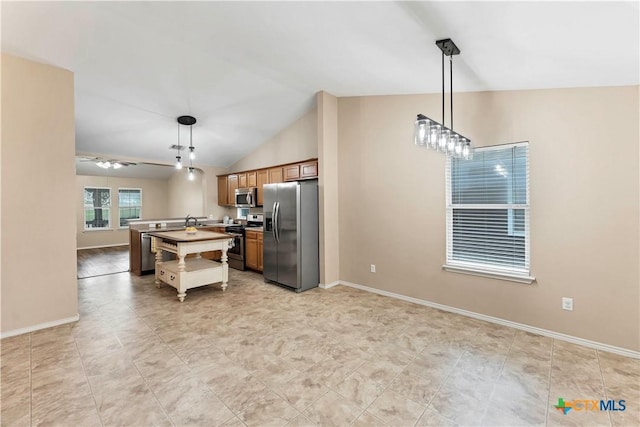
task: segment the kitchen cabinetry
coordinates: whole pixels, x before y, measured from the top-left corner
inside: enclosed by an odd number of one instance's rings
[[[317,159],[310,159],[302,162],[280,165],[252,171],[238,172],[222,176],[218,176],[218,204],[221,206],[235,206],[235,190],[239,188],[248,188],[257,187],[257,206],[263,206],[263,185],[265,184],[316,178],[318,175],[318,163]]]
[[[130,229],[129,232],[130,233],[129,240],[129,262],[130,264],[129,271],[139,276],[142,274],[141,255],[141,233],[137,230]]]
[[[298,180],[300,177],[300,168],[298,164],[294,165],[290,165],[286,166],[283,168],[284,174],[284,180],[287,181]]]
[[[268,170],[260,170],[258,171],[257,172],[257,205],[262,206],[263,204],[263,185],[269,183],[268,178]]]
[[[254,270],[262,271],[263,267],[263,253],[263,232],[247,230],[245,232],[245,266]]]
[[[238,188],[246,188],[248,187],[247,182],[247,174],[245,173],[240,173],[242,174],[238,174]]]
[[[235,204],[235,190],[239,188],[238,183],[238,175],[236,174],[231,174],[233,175],[228,175],[228,189],[227,206],[234,206]],[[246,174],[245,176],[245,181],[246,179]]]
[[[247,173],[247,187],[257,187],[257,171],[252,171]]]
[[[228,176],[218,176],[218,205],[222,206],[226,206],[229,204],[228,195]]]
[[[269,179],[269,183],[280,183],[284,181],[283,178],[283,170],[282,166],[277,168],[272,168],[268,170]]]
[[[258,259],[258,270],[262,272],[263,270],[263,250],[264,252],[263,245],[263,233],[259,231],[258,235],[257,248],[258,255],[257,253]]]
[[[312,161],[314,162],[309,162],[300,164],[299,169],[300,179],[316,177],[318,176],[318,162],[316,161]]]

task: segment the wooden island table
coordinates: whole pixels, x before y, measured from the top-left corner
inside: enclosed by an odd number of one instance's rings
[[[176,231],[154,232],[148,233],[154,238],[156,251],[155,272],[155,286],[160,287],[162,282],[166,283],[177,289],[177,296],[180,302],[184,301],[188,289],[218,282],[222,282],[222,291],[226,289],[228,281],[227,251],[233,237],[227,234],[208,231],[199,230],[194,233],[188,233],[184,231]],[[201,252],[222,250],[221,263],[205,259],[200,256]],[[177,255],[178,260],[162,261],[162,251],[170,252]],[[193,258],[185,259],[188,254],[198,254]]]

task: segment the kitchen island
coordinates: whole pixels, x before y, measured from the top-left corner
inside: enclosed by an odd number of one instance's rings
[[[129,221],[129,268],[130,272],[140,276],[146,273],[153,273],[155,269],[155,249],[151,252],[151,237],[148,233],[158,231],[183,231],[186,229],[185,220],[173,218],[171,219],[152,219]],[[224,233],[226,227],[234,226],[238,224],[224,224],[215,220],[204,220],[197,218],[199,222],[196,228],[200,230]],[[220,260],[221,255],[221,251],[210,251],[212,252],[203,253],[202,257],[210,259]],[[165,261],[169,261],[172,257],[170,253],[165,253]]]
[[[155,269],[155,285],[160,288],[162,281],[176,288],[179,301],[183,303],[188,289],[218,282],[222,282],[222,291],[226,289],[228,281],[227,251],[232,240],[232,236],[222,233],[199,230],[193,233],[189,233],[185,231],[176,231],[154,232],[149,233],[155,241],[156,258]],[[220,250],[222,252],[221,263],[205,259],[200,256],[201,252]],[[176,254],[178,259],[170,261],[163,261],[162,251],[170,252]],[[197,254],[194,258],[185,259],[188,254]]]

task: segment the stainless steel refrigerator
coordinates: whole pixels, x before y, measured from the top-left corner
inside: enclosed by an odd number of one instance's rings
[[[264,231],[263,273],[265,280],[278,284],[299,292],[318,286],[319,282],[319,268],[318,189],[317,180],[264,185],[263,197]]]

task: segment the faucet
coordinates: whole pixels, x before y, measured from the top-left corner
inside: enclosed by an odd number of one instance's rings
[[[197,218],[189,216],[191,215],[189,214],[188,214],[185,219],[185,227],[188,227],[191,220],[195,221],[194,222],[193,226],[199,225],[197,223]]]

